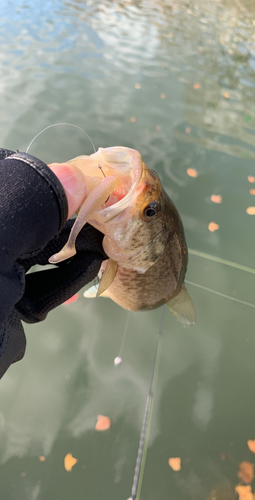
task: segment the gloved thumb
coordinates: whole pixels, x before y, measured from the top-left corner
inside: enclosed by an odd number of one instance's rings
[[[63,185],[68,202],[68,219],[74,214],[81,205],[84,199],[84,193],[86,180],[81,170],[74,165],[66,163],[53,163],[48,166],[58,178],[62,185]]]

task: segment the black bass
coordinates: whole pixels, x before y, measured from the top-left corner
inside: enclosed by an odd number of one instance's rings
[[[84,198],[68,241],[63,249],[48,260],[54,264],[75,254],[75,239],[82,226],[88,222],[104,234],[103,248],[110,259],[102,264],[101,278],[96,296],[103,294],[109,297],[123,308],[136,311],[152,309],[166,304],[182,326],[189,326],[195,323],[196,317],[194,306],[185,286],[184,281],[188,260],[188,252],[182,222],[177,210],[162,186],[157,173],[146,166],[137,150],[122,147],[99,148],[99,151],[89,156],[82,156],[70,161],[83,171],[86,178],[86,188]],[[91,296],[91,292],[87,291],[84,296]]]

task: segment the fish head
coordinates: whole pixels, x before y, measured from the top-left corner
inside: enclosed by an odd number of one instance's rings
[[[183,229],[179,214],[165,191],[156,172],[148,168],[137,151],[125,147],[117,148],[100,148],[101,162],[105,164],[118,175],[122,176],[122,182],[111,195],[102,209],[93,214],[93,218],[88,222],[105,234],[103,242],[104,249],[107,255],[121,266],[142,273],[146,272],[159,258],[166,250],[172,235],[181,228],[183,234]]]

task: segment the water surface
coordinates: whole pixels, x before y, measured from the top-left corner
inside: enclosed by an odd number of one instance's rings
[[[69,122],[84,128],[98,147],[121,145],[137,149],[149,167],[157,171],[183,219],[190,255],[187,280],[254,305],[254,273],[202,258],[198,251],[254,269],[254,216],[246,214],[247,207],[255,206],[255,197],[249,192],[255,185],[247,180],[255,175],[255,7],[249,0],[198,2],[144,1],[12,1],[0,5],[0,120],[1,146],[24,151],[38,131],[53,123]],[[28,344],[25,359],[12,367],[0,383],[0,466],[1,496],[6,500],[127,499],[130,495],[142,421],[159,325],[160,310],[144,313],[132,313],[122,353],[124,363],[117,369],[112,365],[121,343],[127,313],[106,299],[85,300],[81,292],[77,302],[57,308],[42,324],[26,326]],[[254,463],[254,456],[247,447],[247,440],[255,438],[255,416],[254,391],[255,365],[254,308],[188,284],[197,312],[197,325],[188,331],[184,330],[166,310],[163,332],[163,347],[155,398],[151,432],[141,496],[145,500],[213,500],[233,499],[239,464],[243,459]],[[64,161],[80,154],[91,154],[93,150],[88,140],[77,129],[59,127],[47,131],[33,143],[29,152],[47,162]],[[110,431],[98,433],[94,430],[97,414],[109,415],[112,423]],[[68,452],[79,460],[70,473],[64,469],[64,458]],[[182,457],[182,471],[173,472],[168,464],[169,457]],[[221,195],[222,203],[211,202],[211,195]],[[207,228],[212,221],[220,227],[213,233]],[[188,176],[188,169],[196,170],[197,177]]]

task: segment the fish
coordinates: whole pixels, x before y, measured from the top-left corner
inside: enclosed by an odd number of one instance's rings
[[[86,188],[84,194],[84,200],[79,210],[68,241],[62,250],[50,257],[49,262],[56,263],[71,257],[76,253],[75,240],[83,225],[87,222],[103,233],[103,248],[109,259],[103,262],[99,275],[99,285],[85,292],[86,297],[103,295],[109,297],[124,309],[135,311],[150,310],[166,304],[175,317],[183,327],[190,326],[196,322],[196,314],[193,302],[188,293],[184,281],[188,263],[188,251],[182,221],[177,209],[164,189],[157,173],[147,167],[138,151],[127,147],[117,146],[100,149],[89,156],[81,156],[68,161],[81,169],[86,178]]]

